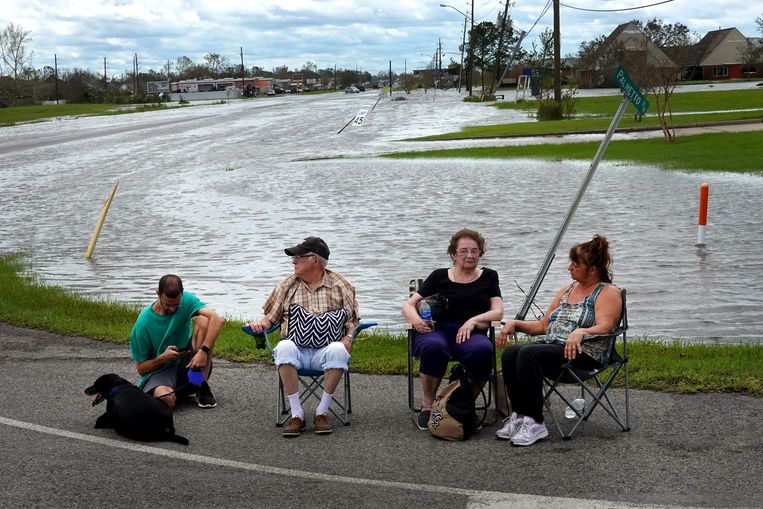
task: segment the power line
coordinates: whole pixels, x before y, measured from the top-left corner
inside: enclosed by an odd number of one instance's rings
[[[548,0],[546,4],[541,13],[533,24],[530,28],[530,29],[526,31],[526,36],[529,35],[534,28],[537,24],[545,15],[548,11],[552,4],[552,0]]]
[[[592,12],[621,12],[625,11],[636,10],[659,5],[675,1],[673,0],[663,0],[663,1],[646,5],[639,6],[635,7],[616,9],[592,9],[584,8],[573,6],[559,2],[559,5],[575,10],[585,11]]]

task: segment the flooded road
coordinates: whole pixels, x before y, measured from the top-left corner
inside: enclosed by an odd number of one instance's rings
[[[393,151],[530,142],[522,139],[418,143],[397,142],[403,138],[454,131],[463,126],[525,120],[521,113],[462,102],[456,91],[412,94],[402,101],[378,100],[376,93],[288,96],[111,117],[69,118],[0,129],[0,252],[25,251],[44,280],[91,295],[142,304],[149,302],[159,276],[170,271],[182,276],[188,289],[233,320],[256,318],[271,288],[292,269],[282,249],[309,235],[323,236],[331,249],[330,267],[343,273],[356,285],[363,317],[393,328],[401,324],[399,309],[408,294],[408,281],[450,263],[446,251],[449,235],[464,226],[480,230],[488,240],[483,265],[499,271],[507,318],[515,315],[525,299],[516,284],[528,290],[591,162],[587,161],[477,160],[386,160],[367,157]],[[700,341],[759,341],[763,334],[763,229],[759,226],[763,208],[763,177],[728,174],[666,172],[654,168],[604,160],[577,211],[537,298],[544,310],[555,290],[569,280],[566,267],[568,246],[601,232],[611,240],[616,284],[628,289],[630,322],[634,335]],[[120,185],[91,262],[82,258],[105,197],[117,180]],[[706,248],[696,248],[699,185],[710,183],[710,206]],[[363,124],[337,133],[360,109],[369,110]]]

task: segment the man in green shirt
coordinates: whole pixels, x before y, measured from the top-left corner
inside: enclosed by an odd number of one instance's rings
[[[190,395],[187,372],[189,368],[195,371],[204,371],[204,381],[196,390],[199,407],[211,408],[217,405],[207,382],[210,372],[213,348],[224,322],[220,316],[190,292],[184,292],[180,277],[169,274],[162,277],[159,282],[156,301],[142,310],[131,332],[130,341],[131,356],[141,377],[137,386],[162,401],[173,410],[178,399],[175,390],[179,389],[180,395]]]

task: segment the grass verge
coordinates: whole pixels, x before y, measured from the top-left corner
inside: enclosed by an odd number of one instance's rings
[[[538,122],[537,121],[479,126],[467,126],[456,132],[403,140],[404,141],[435,141],[533,136],[551,136],[572,134],[605,133],[611,122],[611,118],[583,118],[571,120],[557,120]],[[698,114],[674,114],[674,127],[678,128],[736,122],[763,122],[763,110],[759,111],[706,113]],[[659,120],[655,117],[646,117],[638,122],[631,116],[622,119],[616,132],[627,132],[660,129]]]
[[[621,140],[610,142],[605,155],[606,160],[632,161],[637,163],[654,165],[666,169],[693,171],[723,171],[758,174],[763,172],[759,146],[761,136],[761,132],[737,132],[733,133],[715,133],[677,137],[673,144],[668,144],[661,138],[633,140]],[[601,141],[587,142],[501,147],[484,147],[395,153],[382,156],[392,158],[536,158],[556,160],[592,160]]]
[[[531,120],[515,123],[465,127],[456,132],[411,139],[405,141],[431,141],[461,139],[553,135],[599,132],[605,133],[621,100],[621,96],[603,96],[601,97],[584,97],[576,99],[576,110],[577,118],[554,121],[542,121]],[[763,121],[763,89],[674,93],[671,99],[674,127],[685,127],[722,122],[747,121]],[[651,115],[636,121],[634,107],[630,103],[619,125],[619,131],[659,128],[657,116]],[[537,100],[518,102],[500,102],[493,105],[498,108],[526,111],[529,118],[537,109]]]
[[[82,336],[127,345],[131,329],[140,309],[117,302],[89,299],[62,288],[46,285],[35,276],[26,257],[22,253],[0,254],[0,321],[26,327],[41,329],[60,334]],[[630,381],[633,388],[686,393],[722,391],[740,393],[758,397],[763,396],[763,344],[731,345],[707,345],[678,342],[666,343],[649,340],[630,341]],[[397,375],[405,374],[407,345],[404,337],[386,334],[365,333],[353,348],[353,371],[366,373]],[[257,350],[249,336],[240,331],[240,321],[227,321],[214,350],[218,357],[240,362],[249,361],[268,362],[270,357],[266,350]]]
[[[723,111],[747,109],[760,109],[763,102],[763,88],[753,89],[674,93],[671,97],[670,102],[673,113]],[[577,114],[590,115],[613,116],[623,96],[617,95],[612,96],[584,97],[578,97],[575,104]],[[529,112],[537,112],[537,99],[519,102],[501,102],[495,103],[495,108],[504,109],[525,110]],[[626,114],[634,115],[636,110],[629,104]],[[647,97],[652,106],[655,102],[654,96]],[[649,110],[654,111],[654,105]]]
[[[21,106],[5,108],[0,108],[0,127],[8,127],[20,122],[31,122],[53,117],[76,116],[115,115],[167,109],[168,105],[160,104],[130,105],[107,104],[73,103],[75,104],[43,105]]]

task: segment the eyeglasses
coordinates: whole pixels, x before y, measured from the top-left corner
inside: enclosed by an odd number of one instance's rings
[[[292,262],[295,262],[300,260],[300,259],[312,257],[317,256],[314,254],[308,254],[304,255],[296,255],[291,257]]]
[[[479,256],[480,254],[480,250],[478,249],[469,249],[464,248],[456,250],[456,254],[459,256],[468,256],[466,255]]]

